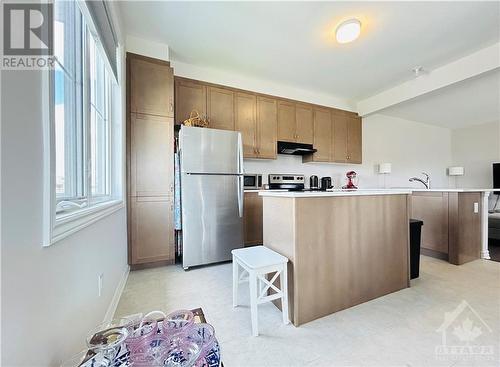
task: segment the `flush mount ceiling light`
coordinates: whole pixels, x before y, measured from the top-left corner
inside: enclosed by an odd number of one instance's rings
[[[335,33],[337,42],[342,43],[342,44],[351,42],[355,40],[359,37],[361,30],[361,22],[356,19],[349,19],[349,20],[342,22],[337,28]]]

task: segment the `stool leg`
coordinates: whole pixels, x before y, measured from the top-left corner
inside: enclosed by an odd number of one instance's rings
[[[257,277],[254,271],[249,272],[250,294],[251,313],[252,331],[252,336],[258,336],[258,317],[257,300],[258,296],[257,291]]]
[[[287,276],[287,266],[286,262],[283,266],[283,269],[280,275],[280,286],[282,294],[282,308],[283,320],[284,324],[289,324],[288,301],[288,297]]]
[[[239,267],[236,259],[233,254],[233,260],[232,264],[233,270],[233,308],[237,307],[238,303],[238,295],[239,275]]]

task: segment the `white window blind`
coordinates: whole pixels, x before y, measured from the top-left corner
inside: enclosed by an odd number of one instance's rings
[[[106,1],[100,0],[87,0],[86,3],[88,9],[91,16],[97,32],[103,49],[115,78],[117,78],[117,54],[118,42],[111,18],[109,6]]]

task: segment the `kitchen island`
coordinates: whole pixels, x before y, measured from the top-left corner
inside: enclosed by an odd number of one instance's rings
[[[262,191],[258,194],[263,197],[263,229],[264,245],[288,258],[289,300],[289,319],[297,326],[332,313],[402,289],[409,287],[409,240],[410,190],[359,190],[355,191],[312,192],[282,192]]]
[[[421,254],[434,257],[448,261],[453,264],[460,265],[481,258],[489,259],[488,244],[488,198],[493,189],[481,189],[440,188],[436,189],[412,189],[412,218],[423,220]]]

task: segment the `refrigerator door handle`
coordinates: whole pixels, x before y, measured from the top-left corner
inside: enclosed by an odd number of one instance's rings
[[[244,179],[243,172],[244,174],[243,163],[243,149],[241,133],[238,133],[238,174],[240,175],[238,178],[238,205],[239,215],[242,219],[243,215],[243,211],[244,191]]]
[[[238,178],[238,207],[239,217],[242,218],[243,218],[243,211],[244,191],[244,177],[243,175],[239,175]]]
[[[244,164],[243,159],[243,147],[241,133],[238,133],[238,174],[244,174],[244,170],[243,165]]]

